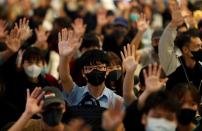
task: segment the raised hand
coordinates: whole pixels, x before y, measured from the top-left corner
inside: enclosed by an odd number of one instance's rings
[[[45,29],[41,26],[39,26],[38,30],[36,27],[35,32],[37,37],[37,41],[40,42],[42,42],[47,41],[48,37],[50,34],[50,33],[45,31]]]
[[[83,19],[79,18],[77,18],[74,20],[74,24],[73,22],[72,25],[74,32],[78,35],[83,36],[86,30],[86,24],[84,24]]]
[[[144,32],[148,29],[150,21],[146,20],[146,16],[142,13],[137,21],[137,25],[138,31]]]
[[[177,3],[175,2],[174,2],[171,7],[171,13],[172,19],[171,24],[173,27],[177,27],[183,24],[184,23],[184,19],[182,15],[181,9]]]
[[[43,28],[42,26],[38,26],[40,27],[37,29],[35,29],[36,37],[37,35],[37,40],[35,44],[35,46],[41,49],[47,49],[48,47],[48,45],[47,40],[50,34],[50,32],[46,32]]]
[[[130,71],[134,71],[136,69],[137,65],[137,60],[135,58],[135,46],[133,45],[127,44],[127,46],[124,46],[124,50],[125,51],[121,52],[122,62],[123,69],[130,72]]]
[[[75,51],[80,47],[81,43],[81,37],[78,33],[77,35],[74,31],[69,30],[69,31],[65,28],[66,29],[62,29],[62,31],[58,33],[58,38],[59,44],[58,42],[59,54],[62,56],[68,56],[72,55],[74,51]]]
[[[7,28],[7,23],[3,20],[0,19],[0,40],[5,40],[6,37],[8,33]]]
[[[20,19],[18,24],[16,23],[15,22],[15,27],[19,29],[20,33],[20,39],[23,41],[27,40],[32,34],[32,31],[29,26],[29,20],[25,18],[21,19]]]
[[[117,129],[122,122],[124,116],[124,112],[122,110],[122,101],[117,99],[115,103],[115,107],[114,108],[110,108],[103,113],[102,120],[102,128],[106,130],[113,130]]]
[[[18,51],[21,46],[20,34],[19,30],[15,27],[16,28],[12,29],[10,33],[7,37],[5,43],[7,47],[10,51],[14,53]]]
[[[100,26],[105,26],[103,25],[107,24],[108,21],[107,20],[106,13],[98,13],[97,16],[97,24]]]
[[[31,116],[35,114],[40,113],[42,110],[43,105],[44,101],[42,99],[44,95],[44,93],[41,88],[42,87],[36,87],[32,93],[31,94],[30,96],[30,92],[28,88],[27,91],[27,99],[25,112]]]
[[[168,79],[166,78],[162,80],[160,80],[160,76],[162,68],[156,64],[152,65],[149,65],[147,73],[145,69],[143,72],[144,74],[145,84],[146,87],[145,90],[146,91],[150,93],[152,93],[158,91],[162,88],[163,84],[164,86],[165,84]]]

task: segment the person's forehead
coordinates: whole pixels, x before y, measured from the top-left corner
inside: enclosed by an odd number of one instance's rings
[[[165,109],[159,106],[160,107],[157,107],[150,109],[149,113],[148,111],[148,116],[153,117],[159,117],[157,118],[162,117],[166,118],[170,117],[174,118],[176,115],[176,113]]]

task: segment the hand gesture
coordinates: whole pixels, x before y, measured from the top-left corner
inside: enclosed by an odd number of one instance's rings
[[[19,30],[15,27],[16,28],[12,29],[10,33],[7,37],[5,43],[7,47],[10,51],[14,53],[18,51],[21,46],[20,34]]]
[[[171,24],[173,27],[177,27],[183,24],[184,23],[184,19],[182,15],[181,9],[177,3],[176,2],[172,4],[171,9],[171,13],[172,19]]]
[[[143,14],[142,13],[137,21],[137,27],[139,31],[144,32],[148,29],[150,21],[146,20],[146,16]]]
[[[7,29],[6,31],[7,27],[8,24],[4,21],[0,19],[0,40],[4,40],[6,37],[8,33],[8,32]]]
[[[32,31],[29,26],[29,20],[25,18],[19,20],[19,24],[15,23],[15,27],[19,29],[20,33],[20,39],[23,41],[27,40],[32,34]]]
[[[72,55],[74,51],[75,51],[80,47],[81,43],[81,36],[77,34],[73,31],[70,30],[69,32],[66,28],[64,30],[63,28],[61,32],[59,32],[58,37],[59,40],[57,41],[59,41],[58,46],[59,50],[59,54],[62,56],[68,56]]]
[[[43,105],[44,101],[42,99],[44,95],[44,91],[43,93],[41,87],[36,87],[32,93],[31,94],[30,96],[30,92],[28,88],[27,91],[27,99],[25,112],[31,116],[35,114],[40,113],[42,110]]]
[[[98,13],[97,16],[97,25],[102,26],[106,25],[108,21],[107,22],[106,13]]]
[[[43,42],[47,41],[48,37],[50,34],[50,33],[45,31],[45,29],[41,26],[39,26],[38,30],[36,27],[35,31],[37,38],[38,43],[39,42]]]
[[[135,70],[137,66],[137,61],[135,59],[135,46],[133,45],[127,44],[127,48],[125,45],[124,48],[124,52],[121,52],[122,62],[123,69],[126,70],[127,73],[129,71],[130,72]]]
[[[84,24],[83,19],[79,18],[75,19],[73,24],[72,25],[74,32],[78,35],[83,36],[86,30],[86,24]]]
[[[146,85],[145,91],[149,91],[147,92],[152,93],[158,91],[162,88],[163,84],[164,86],[165,84],[168,79],[166,78],[162,80],[160,80],[161,68],[162,70],[161,66],[159,66],[156,64],[152,65],[149,65],[147,73],[146,70],[143,71],[144,75],[145,83],[145,87]]]
[[[110,108],[103,113],[102,120],[102,128],[105,130],[113,130],[117,129],[122,122],[124,116],[124,112],[122,110],[122,101],[117,99],[115,103],[115,107],[114,108]]]

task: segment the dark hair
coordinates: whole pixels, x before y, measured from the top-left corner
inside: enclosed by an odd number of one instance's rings
[[[82,67],[92,65],[97,65],[100,61],[100,63],[105,64],[108,66],[109,64],[109,60],[107,55],[104,51],[96,49],[94,49],[89,51],[88,51],[84,53],[81,57],[81,63]]]
[[[180,83],[176,85],[171,91],[171,92],[173,95],[174,96],[179,100],[181,100],[186,94],[187,93],[189,92],[190,93],[192,98],[193,98],[193,101],[197,103],[199,106],[200,102],[200,94],[196,87],[192,84],[186,83]]]
[[[80,49],[84,48],[88,48],[95,47],[100,48],[99,41],[95,33],[91,32],[92,33],[85,34],[81,45]]]
[[[108,57],[110,62],[109,65],[122,65],[122,62],[119,56],[113,52],[112,51],[108,51],[110,52],[107,52]]]
[[[183,47],[188,45],[191,41],[191,38],[195,37],[199,37],[199,33],[197,29],[193,28],[191,29],[190,29],[187,31],[182,33],[177,36],[174,42],[177,47],[178,47],[181,51]]]
[[[41,50],[39,48],[33,47],[27,47],[29,48],[25,49],[25,51],[23,55],[22,62],[23,64],[25,60],[31,61],[32,60],[41,61],[45,61],[45,57]]]
[[[143,71],[146,70],[147,73],[149,65],[148,67],[148,65],[144,67],[140,70],[139,77],[139,81],[142,86],[145,86],[145,82],[144,75]],[[164,72],[162,68],[161,71],[160,78],[165,78],[166,76],[165,72]]]
[[[162,109],[166,111],[177,112],[179,109],[179,102],[176,98],[172,96],[170,92],[164,91],[163,92],[162,90],[157,92],[150,94],[152,95],[149,95],[145,102],[145,106],[143,108],[143,112],[147,114],[151,109],[158,108]]]
[[[198,29],[202,29],[202,20],[200,20],[198,24]]]

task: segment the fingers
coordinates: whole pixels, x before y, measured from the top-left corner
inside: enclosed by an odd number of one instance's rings
[[[42,91],[41,87],[36,87],[32,93],[31,92],[31,97],[36,98],[40,95]]]
[[[30,91],[31,90],[27,89],[27,100],[30,96]]]

